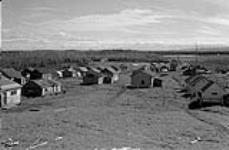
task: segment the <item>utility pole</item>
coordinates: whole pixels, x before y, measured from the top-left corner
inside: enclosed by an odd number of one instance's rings
[[[197,67],[198,61],[198,43],[196,41],[195,50],[195,64]]]

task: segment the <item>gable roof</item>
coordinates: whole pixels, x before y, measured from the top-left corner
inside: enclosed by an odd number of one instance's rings
[[[89,70],[85,67],[78,67],[77,69],[82,72],[87,72]]]
[[[52,87],[54,85],[61,85],[61,83],[57,81],[53,80],[44,80],[40,79],[42,80],[35,80],[31,81],[42,87]]]
[[[204,80],[208,81],[210,80],[203,76],[197,76],[189,83],[191,86],[195,86],[199,81]]]
[[[22,78],[23,77],[21,73],[21,72],[14,70],[16,69],[10,68],[5,68],[0,70],[2,73],[3,74],[8,77],[13,78]]]
[[[102,72],[98,69],[94,67],[90,66],[88,66],[87,69],[94,72],[99,73],[100,73]]]
[[[115,71],[116,70],[111,67],[107,67],[103,70],[106,71],[107,71],[113,74],[118,73]]]
[[[0,90],[12,89],[13,88],[20,88],[21,86],[21,85],[11,80],[10,80],[3,76],[1,76],[0,81]]]
[[[214,84],[214,82],[212,81],[208,81],[208,83],[200,89],[202,90],[200,91],[204,91],[203,92],[207,90],[210,86]]]
[[[102,77],[102,74],[94,71],[92,70],[90,70],[86,72],[86,76],[93,74],[94,76],[98,77]]]
[[[152,77],[155,75],[154,73],[148,70],[143,70],[139,69],[134,71],[133,71],[131,75],[132,76],[137,75],[135,74],[142,73],[148,75]]]
[[[119,72],[119,68],[113,65],[109,66],[112,68],[117,72],[118,70]]]

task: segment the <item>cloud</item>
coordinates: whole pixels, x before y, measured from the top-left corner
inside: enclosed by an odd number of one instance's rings
[[[131,9],[127,9],[115,14],[106,14],[88,15],[84,16],[76,17],[72,19],[63,21],[62,20],[56,21],[51,21],[44,23],[42,23],[42,25],[51,26],[64,29],[64,30],[81,31],[92,31],[121,30],[127,28],[131,26],[141,25],[154,24],[160,23],[163,19],[171,17],[172,16],[166,15],[156,14],[151,10]]]
[[[64,37],[66,37],[68,35],[64,32],[59,32],[59,36],[60,35]]]
[[[229,26],[229,19],[220,17],[214,17],[207,19],[207,22],[216,24],[221,25]]]

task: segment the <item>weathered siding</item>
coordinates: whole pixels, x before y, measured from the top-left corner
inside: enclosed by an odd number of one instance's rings
[[[131,85],[134,87],[141,87],[139,88],[150,87],[152,84],[152,79],[151,81],[152,77],[150,76],[142,73],[138,73],[134,75],[133,75],[131,79]]]
[[[3,91],[1,93],[1,107],[9,107],[13,106],[17,104],[20,104],[21,100],[21,89],[13,89],[15,90],[11,90]]]

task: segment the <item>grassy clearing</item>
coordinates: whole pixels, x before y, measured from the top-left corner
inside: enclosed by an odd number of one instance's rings
[[[122,74],[119,82],[113,85],[105,85],[79,86],[80,81],[73,79],[59,81],[67,88],[67,94],[33,99],[24,99],[22,106],[6,112],[2,113],[4,119],[3,124],[3,132],[0,139],[3,140],[12,137],[21,143],[14,149],[23,150],[33,145],[48,141],[49,143],[37,149],[51,150],[74,149],[93,150],[96,148],[100,149],[104,148],[107,149],[127,147],[146,149],[213,149],[222,149],[228,147],[228,133],[223,134],[222,130],[226,128],[226,125],[229,121],[227,108],[217,106],[204,111],[199,110],[187,112],[187,108],[188,100],[182,98],[180,93],[174,91],[180,87],[172,78],[172,76],[178,76],[176,73],[163,77],[163,88],[137,89],[128,89],[123,86],[129,82],[129,74]],[[198,136],[201,140],[193,144]],[[58,137],[64,137],[60,140],[54,140]],[[40,111],[29,111],[33,108]],[[226,114],[222,116],[216,111]]]

